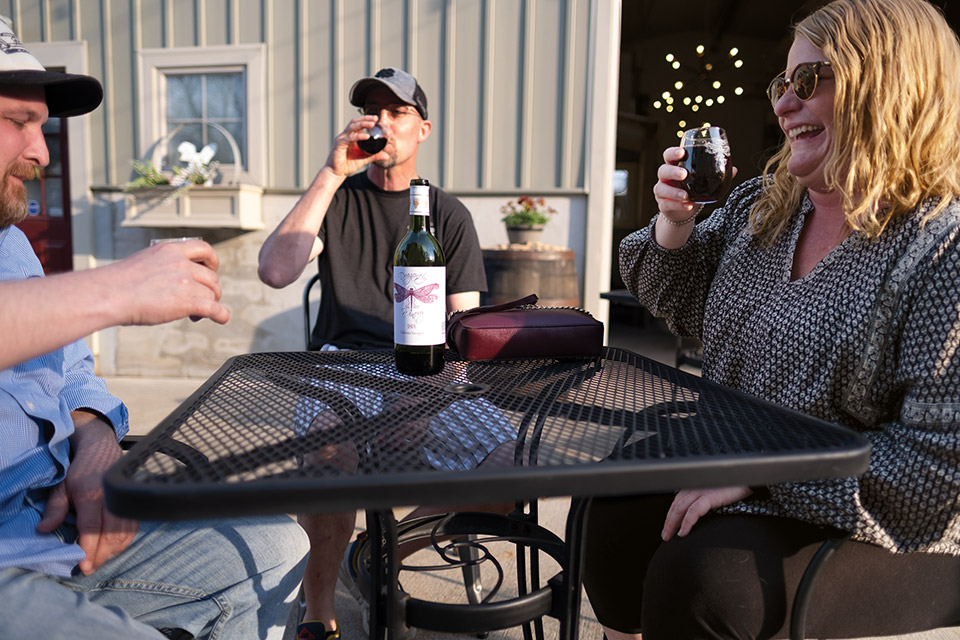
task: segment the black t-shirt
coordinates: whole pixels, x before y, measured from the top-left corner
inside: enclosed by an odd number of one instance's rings
[[[409,228],[409,190],[385,191],[375,186],[363,172],[348,178],[335,194],[318,235],[325,245],[318,261],[321,290],[321,302],[317,322],[312,332],[311,348],[316,349],[327,343],[346,348],[380,348],[393,346],[393,258],[396,247]],[[430,225],[443,250],[446,261],[446,294],[488,290],[478,238],[469,212],[458,199],[431,185]]]

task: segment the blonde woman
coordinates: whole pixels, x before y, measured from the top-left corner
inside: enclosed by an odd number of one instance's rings
[[[685,177],[679,148],[666,149],[654,191],[661,211],[649,227],[627,237],[620,246],[621,273],[632,293],[677,333],[703,338],[704,377],[861,432],[872,442],[871,463],[863,477],[758,487],[734,487],[595,501],[590,517],[585,577],[588,594],[610,640],[644,638],[786,638],[790,609],[800,576],[816,549],[828,538],[851,534],[820,577],[807,619],[809,636],[837,638],[892,635],[960,623],[960,299],[960,44],[941,14],[925,0],[835,0],[797,24],[784,72],[770,83],[768,94],[786,140],[761,177],[744,183],[706,221],[696,224],[695,207],[673,183]]]

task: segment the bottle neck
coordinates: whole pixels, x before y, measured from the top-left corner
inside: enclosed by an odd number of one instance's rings
[[[419,179],[411,180],[410,189],[410,228],[411,232],[422,232],[428,229],[427,219],[429,215],[429,186],[426,180]]]
[[[428,216],[415,214],[411,214],[409,224],[411,232],[421,232],[427,230],[427,224]]]

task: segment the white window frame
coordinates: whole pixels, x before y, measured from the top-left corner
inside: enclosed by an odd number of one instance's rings
[[[156,49],[142,49],[137,51],[139,78],[138,86],[140,135],[138,148],[141,156],[150,152],[166,132],[165,74],[170,73],[213,73],[225,71],[241,71],[245,72],[247,132],[245,169],[238,173],[238,182],[263,185],[266,178],[266,44],[261,44]],[[233,177],[233,166],[222,168],[221,172],[228,179]]]

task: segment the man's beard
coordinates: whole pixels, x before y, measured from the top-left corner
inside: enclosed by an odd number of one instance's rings
[[[389,152],[389,158],[386,160],[378,160],[374,162],[375,165],[383,170],[387,170],[393,168],[397,163],[397,156],[396,151]]]
[[[32,164],[15,164],[7,171],[0,186],[0,228],[4,228],[21,222],[26,218],[28,213],[26,188],[21,182],[12,180],[12,176],[16,176],[24,180],[29,180],[38,177],[39,173]]]

